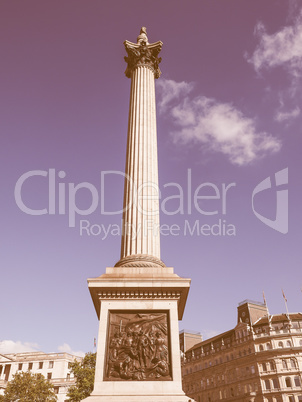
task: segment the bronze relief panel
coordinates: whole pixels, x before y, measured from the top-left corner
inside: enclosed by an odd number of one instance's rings
[[[171,369],[171,362],[169,324],[168,311],[156,312],[152,311],[126,312],[109,311],[109,318],[104,376],[104,381],[117,381],[121,380],[126,381],[167,381],[172,380]]]

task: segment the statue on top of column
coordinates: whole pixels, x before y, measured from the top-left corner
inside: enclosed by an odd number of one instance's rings
[[[149,45],[146,29],[146,27],[142,27],[140,31],[140,34],[137,39],[137,43],[141,45],[144,44]]]
[[[131,78],[132,72],[139,66],[146,66],[152,69],[154,73],[155,78],[159,78],[161,74],[159,67],[159,63],[161,62],[161,58],[157,56],[161,50],[162,46],[162,42],[160,41],[151,44],[148,42],[148,38],[146,34],[146,27],[141,27],[140,34],[137,39],[137,43],[133,43],[129,41],[125,41],[124,43],[128,56],[123,57],[127,63],[127,67],[125,73],[128,78]]]

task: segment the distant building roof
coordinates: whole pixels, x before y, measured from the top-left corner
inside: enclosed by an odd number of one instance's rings
[[[285,321],[288,322],[290,317],[291,322],[292,321],[297,321],[302,319],[302,313],[291,313],[288,315],[285,313],[282,314],[272,315],[269,316],[269,321],[272,323],[280,323]],[[254,324],[254,326],[268,324],[268,316],[264,316],[264,317],[258,319]]]
[[[238,302],[238,306],[240,306],[244,304],[248,303],[260,306],[265,306],[263,307],[267,306],[263,303],[256,301],[251,300],[249,299],[245,299],[245,300],[239,303]]]
[[[179,334],[186,333],[197,335],[201,335],[201,333],[197,331],[187,330],[188,329],[184,329],[180,331]]]

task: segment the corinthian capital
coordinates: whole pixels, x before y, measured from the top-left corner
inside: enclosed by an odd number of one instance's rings
[[[125,48],[128,56],[125,56],[124,58],[127,64],[125,75],[129,78],[131,78],[132,72],[139,66],[147,66],[153,70],[155,78],[159,78],[161,74],[159,67],[159,63],[161,62],[161,58],[157,56],[161,50],[163,42],[159,41],[149,45],[148,39],[146,33],[146,28],[142,27],[140,33],[137,39],[137,43],[134,43],[127,41],[124,42]]]

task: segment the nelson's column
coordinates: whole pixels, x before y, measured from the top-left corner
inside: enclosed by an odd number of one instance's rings
[[[101,401],[132,402],[182,402],[189,401],[182,390],[178,321],[182,318],[191,280],[180,278],[171,267],[166,267],[160,258],[159,206],[155,92],[154,79],[160,76],[159,64],[161,60],[158,56],[163,42],[149,44],[146,32],[146,28],[142,28],[136,43],[125,41],[127,67],[125,74],[131,81],[124,195],[123,231],[121,246],[121,257],[114,267],[106,268],[106,273],[96,278],[88,279],[89,288],[99,320],[99,327],[94,392],[84,401],[95,402]]]

